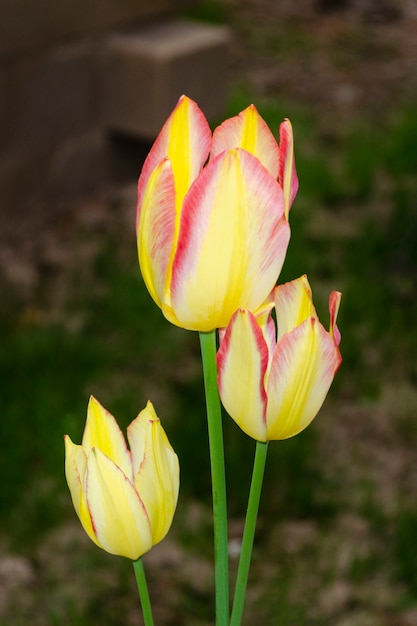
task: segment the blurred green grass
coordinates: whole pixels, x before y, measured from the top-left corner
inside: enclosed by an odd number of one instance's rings
[[[74,263],[71,293],[58,321],[40,324],[30,311],[46,309],[54,294],[46,276],[33,302],[28,302],[5,283],[0,312],[0,377],[1,399],[0,512],[3,534],[14,551],[26,553],[49,531],[74,515],[63,474],[63,434],[68,433],[77,443],[81,439],[88,397],[93,392],[125,428],[151,396],[181,462],[182,498],[210,503],[210,480],[202,386],[197,335],[170,326],[152,302],[139,276],[133,233],[126,233],[123,225],[105,232],[91,270],[92,287],[76,278],[81,269]],[[327,297],[332,288],[343,291],[340,321],[344,362],[330,394],[336,402],[367,404],[378,401],[387,385],[393,388],[400,382],[415,386],[417,378],[416,350],[417,286],[417,117],[412,106],[388,113],[385,118],[333,132],[311,113],[296,105],[260,98],[255,102],[269,125],[276,131],[279,120],[290,114],[294,128],[300,191],[291,213],[292,239],[280,282],[308,273],[322,322],[328,324]],[[262,516],[320,520],[325,526],[341,512],[338,477],[329,478],[319,453],[318,430],[313,426],[299,437],[271,447],[262,504]],[[387,519],[370,500],[360,511],[391,546],[390,554],[398,580],[404,584],[411,602],[417,600],[415,582],[416,562],[408,547],[417,526],[415,510],[407,499],[404,510]],[[254,445],[226,417],[225,426],[229,504],[232,517],[244,511]],[[278,595],[265,588],[271,612],[280,603],[282,623],[303,623],[304,610],[285,602],[285,584]],[[380,565],[379,555],[357,560],[350,575],[358,581]],[[244,109],[253,98],[246,88],[238,86],[230,100],[228,116]],[[402,424],[405,447],[417,445],[415,410]],[[282,563],[281,583],[293,574],[293,564]],[[83,322],[74,330],[66,320],[79,314]],[[76,609],[67,623],[82,623]],[[258,536],[261,548],[265,541],[261,524]],[[108,616],[108,624],[119,623]],[[187,529],[181,530],[186,543]]]

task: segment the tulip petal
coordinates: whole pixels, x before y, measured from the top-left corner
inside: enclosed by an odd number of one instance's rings
[[[104,454],[98,448],[93,448],[88,456],[86,482],[86,497],[94,531],[100,546],[109,553],[123,556],[136,560],[151,548],[152,540],[149,520],[144,506],[134,486],[122,471]]]
[[[242,309],[237,311],[231,320],[217,354],[218,378],[219,393],[224,407],[229,414],[244,432],[255,439],[261,441],[266,441],[266,395],[264,385],[264,380],[268,362],[268,348],[261,329],[254,316],[250,311]]]
[[[182,205],[183,199],[189,187],[198,174],[208,157],[211,141],[211,132],[207,120],[197,104],[186,96],[182,96],[164,125],[145,161],[138,183],[138,206],[137,223],[141,211],[144,192],[151,174],[157,165],[166,158],[171,161],[175,179],[177,202],[177,208]]]
[[[246,151],[238,149],[222,153],[207,166],[194,183],[185,199],[178,241],[178,247],[172,268],[171,298],[175,319],[168,310],[163,312],[171,322],[191,330],[207,331],[227,325],[233,313],[240,307],[254,311],[262,305],[274,286],[284,260],[290,236],[289,226],[284,216],[283,195],[279,185],[255,157]]]
[[[151,403],[149,401],[147,406],[130,425],[128,429],[128,437],[134,459],[135,475],[135,486],[145,506],[148,516],[152,533],[152,541],[154,545],[164,538],[171,525],[177,502],[179,486],[179,466],[178,459],[169,442]]]
[[[87,464],[87,458],[81,445],[74,444],[68,436],[65,436],[65,472],[74,508],[80,520],[85,531],[92,541],[101,547],[95,535],[87,505],[84,488],[85,476]]]
[[[284,335],[277,345],[273,358],[267,384],[268,403],[267,408],[267,436],[268,440],[285,439],[294,436],[307,427],[314,418],[322,405],[340,363],[341,357],[333,339],[325,330],[315,317],[310,317],[291,332]]]
[[[299,184],[295,164],[293,137],[292,124],[287,118],[280,126],[279,167],[278,179],[282,186],[284,194],[285,206],[285,214],[288,220],[289,211],[297,193]]]
[[[133,472],[130,452],[127,448],[125,439],[114,417],[91,395],[88,406],[87,413],[87,419],[82,441],[82,446],[87,458],[91,449],[96,447],[117,465],[129,479],[133,480]]]
[[[278,342],[284,334],[291,332],[294,328],[302,323],[306,319],[311,316],[317,317],[312,298],[312,292],[308,280],[305,274],[299,278],[281,285],[277,286],[274,292],[278,331]]]
[[[330,295],[329,300],[330,322],[330,333],[333,337],[337,345],[339,345],[341,340],[341,335],[336,323],[338,313],[342,294],[337,291],[333,291]]]
[[[166,159],[157,165],[149,177],[143,196],[142,208],[137,226],[137,240],[139,263],[145,284],[156,304],[161,308],[164,299],[169,301],[169,291],[166,286],[170,279],[173,253],[175,249],[177,234],[177,217],[175,207],[175,192],[174,179],[170,162]]]
[[[225,150],[229,150],[235,148],[242,148],[256,156],[276,180],[278,176],[279,156],[279,147],[272,133],[254,105],[251,105],[236,116],[228,119],[215,129],[213,136],[213,140],[211,154],[212,159]]]

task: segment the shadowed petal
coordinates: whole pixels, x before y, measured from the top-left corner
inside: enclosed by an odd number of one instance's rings
[[[288,220],[289,211],[297,193],[299,184],[295,164],[292,125],[287,118],[280,126],[279,164],[278,179],[282,186],[284,194],[285,208],[285,214]]]
[[[229,414],[246,434],[260,441],[266,441],[266,395],[264,385],[264,378],[268,363],[268,348],[260,328],[253,314],[246,310],[238,310],[232,318],[224,336],[217,355],[219,393],[224,407]]]
[[[167,286],[170,280],[172,259],[176,245],[177,231],[177,217],[175,209],[175,194],[174,179],[171,164],[168,160],[163,160],[154,170],[149,177],[143,198],[142,209],[137,226],[137,240],[139,263],[144,281],[152,297],[158,306],[162,307],[162,300],[169,300],[169,290]]]
[[[65,469],[66,479],[69,487],[74,508],[87,534],[94,543],[101,547],[94,533],[86,501],[84,487],[87,462],[87,458],[82,446],[75,444],[71,441],[70,437],[66,435],[64,438],[65,444]]]

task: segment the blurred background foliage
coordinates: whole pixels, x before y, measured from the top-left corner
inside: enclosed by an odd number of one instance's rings
[[[263,13],[212,0],[202,3],[188,15],[232,25],[238,38],[239,79],[232,83],[227,115],[234,115],[253,101],[275,133],[282,118],[290,116],[294,129],[300,190],[290,216],[292,239],[280,282],[308,273],[321,320],[328,324],[327,297],[332,288],[343,292],[340,320],[343,363],[321,414],[309,429],[296,438],[270,446],[253,567],[247,624],[255,617],[260,624],[410,625],[417,623],[417,562],[414,546],[417,529],[416,475],[417,287],[417,109],[411,89],[396,93],[376,80],[375,92],[357,106],[333,107],[323,92],[311,100],[300,96],[300,86],[263,84],[252,76],[259,67],[301,63],[317,53],[317,35],[293,17],[279,22]],[[31,599],[12,603],[14,623],[51,624],[140,624],[137,606],[126,606],[135,595],[126,562],[106,556],[82,538],[63,475],[63,434],[68,433],[77,443],[81,439],[88,397],[92,393],[126,426],[151,397],[181,462],[182,486],[179,507],[171,537],[149,561],[151,591],[165,584],[167,590],[155,608],[161,624],[208,624],[212,618],[211,570],[210,480],[198,337],[166,323],[145,289],[138,270],[133,225],[135,198],[133,184],[81,202],[56,220],[51,234],[39,233],[40,246],[51,244],[55,253],[34,255],[29,288],[3,278],[0,306],[0,358],[1,418],[0,493],[1,541],[9,553],[29,559],[31,570],[22,584]],[[254,447],[226,416],[225,432],[231,539],[239,541]],[[392,42],[378,47],[369,22],[353,22],[325,45],[328,62],[355,75],[367,55],[383,63],[398,52]]]

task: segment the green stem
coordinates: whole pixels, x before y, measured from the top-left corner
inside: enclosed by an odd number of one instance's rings
[[[251,558],[260,498],[267,454],[268,446],[268,442],[257,442],[251,484],[241,550],[239,561],[233,605],[230,626],[240,626],[242,618]]]
[[[143,614],[144,622],[145,626],[154,626],[151,604],[144,570],[142,558],[140,558],[133,562],[133,566],[135,574]]]
[[[227,626],[229,622],[229,592],[228,569],[228,545],[226,489],[223,438],[221,408],[217,385],[216,346],[216,330],[206,333],[200,333],[200,338],[205,388],[208,428],[211,471],[213,506],[214,538],[215,566],[216,612],[216,626]]]

